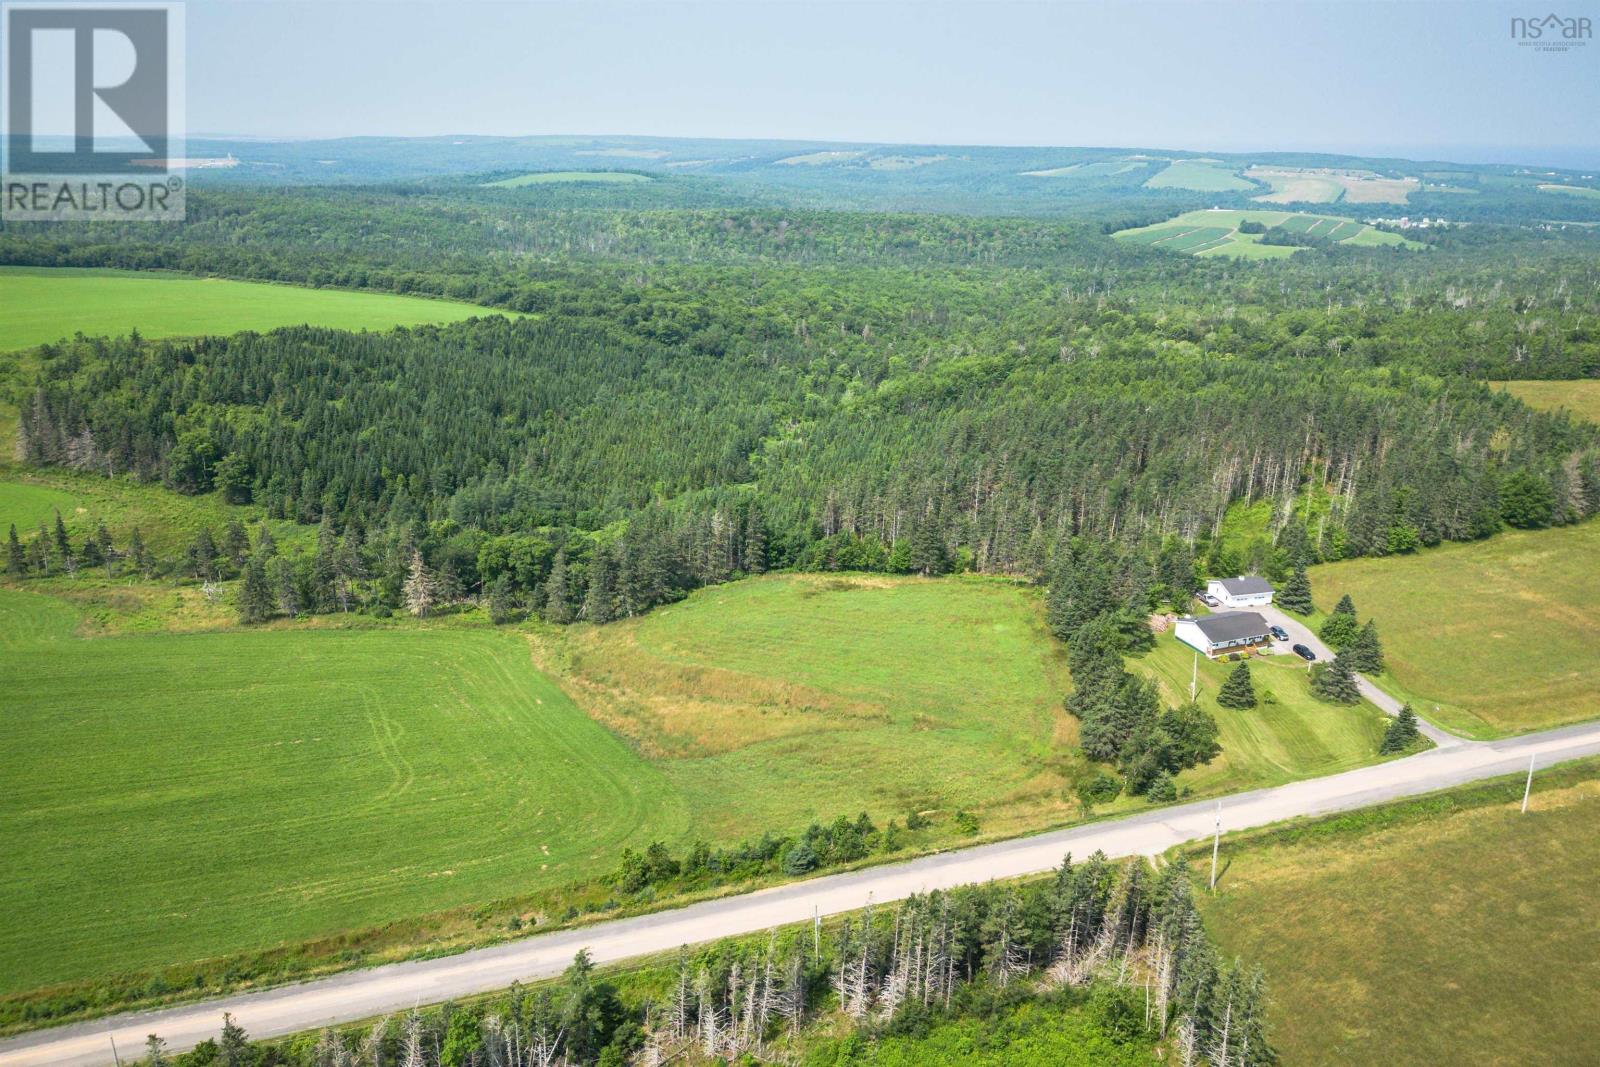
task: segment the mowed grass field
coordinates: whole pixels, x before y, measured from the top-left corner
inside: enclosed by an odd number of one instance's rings
[[[1291,654],[1256,657],[1249,661],[1259,706],[1246,710],[1221,708],[1214,698],[1234,664],[1198,658],[1197,701],[1216,718],[1221,730],[1222,754],[1210,764],[1183,772],[1177,782],[1200,793],[1230,792],[1279,784],[1292,780],[1340,771],[1377,761],[1379,745],[1388,721],[1381,711],[1364,701],[1353,708],[1318,701],[1310,692],[1304,664]],[[1187,702],[1197,660],[1194,651],[1168,633],[1158,636],[1155,650],[1129,659],[1129,668],[1155,680],[1167,705]]]
[[[977,812],[985,832],[1032,827],[1076,816],[1064,789],[1077,762],[1075,723],[1061,707],[1068,684],[1063,651],[1044,630],[1041,601],[1033,591],[999,580],[781,575],[700,590],[680,604],[604,628],[573,627],[548,640],[541,664],[560,675],[580,704],[651,757],[708,831],[735,839],[865,810],[881,822],[918,810]]]
[[[1556,412],[1564,411],[1575,417],[1600,424],[1600,379],[1576,380],[1528,380],[1490,383],[1492,388],[1510,393],[1534,409]]]
[[[1406,556],[1342,561],[1311,569],[1315,604],[1326,612],[1346,593],[1352,597],[1362,618],[1376,619],[1389,668],[1378,684],[1413,702],[1419,711],[1447,727],[1482,739],[1600,717],[1600,522],[1589,523],[1544,531],[1512,531],[1481,542],[1447,545]]]
[[[1359,1064],[1579,1067],[1596,1063],[1595,1027],[1600,1015],[1600,897],[1593,874],[1600,869],[1600,763],[1590,761],[1540,773],[1528,815],[1521,815],[1522,776],[1314,823],[1223,839],[1224,867],[1217,896],[1198,894],[1206,924],[1225,952],[1261,965],[1268,976],[1270,1035],[1285,1064],[1313,1067]],[[1196,870],[1207,870],[1208,849],[1191,857]]]
[[[147,337],[223,334],[306,324],[353,330],[447,322],[496,313],[481,306],[393,294],[323,289],[195,277],[171,273],[45,268],[0,267],[0,352],[61,340],[79,332],[92,335],[124,335],[136,328]]]
[[[0,834],[6,857],[0,895],[0,993],[220,954],[253,950],[524,893],[613,870],[621,847],[683,837],[690,811],[661,772],[578,710],[556,685],[533,667],[524,638],[486,629],[273,630],[83,639],[71,636],[78,614],[62,600],[0,588],[0,714],[7,742],[0,750]]]

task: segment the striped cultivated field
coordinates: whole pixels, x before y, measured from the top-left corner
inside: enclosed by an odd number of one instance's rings
[[[54,598],[0,588],[0,708],[8,741],[0,750],[0,838],[6,842],[6,877],[0,881],[0,994],[229,952],[260,950],[470,903],[491,901],[611,870],[622,847],[682,836],[689,816],[658,770],[577,709],[555,684],[534,668],[522,637],[484,629],[269,630],[78,639],[75,609]]]

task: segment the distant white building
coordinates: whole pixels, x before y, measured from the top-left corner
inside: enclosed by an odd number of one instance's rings
[[[1254,576],[1240,576],[1231,578],[1210,579],[1207,585],[1207,594],[1217,600],[1221,606],[1228,608],[1241,608],[1265,606],[1272,604],[1274,589],[1265,579]]]
[[[1187,616],[1178,619],[1173,629],[1178,640],[1210,657],[1243,650],[1272,642],[1269,625],[1258,612],[1235,611],[1196,617]]]

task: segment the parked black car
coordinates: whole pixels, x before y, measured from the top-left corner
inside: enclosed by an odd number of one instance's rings
[[[1273,625],[1269,627],[1271,635],[1277,640],[1281,642],[1288,641],[1289,635],[1287,631],[1281,626]]]
[[[1313,662],[1316,658],[1316,654],[1309,648],[1306,645],[1297,643],[1292,646],[1292,651],[1305,660]]]

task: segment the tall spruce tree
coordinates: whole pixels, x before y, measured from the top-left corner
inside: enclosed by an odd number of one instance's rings
[[[1230,672],[1219,692],[1217,699],[1219,705],[1226,708],[1241,710],[1256,707],[1257,699],[1254,689],[1248,662],[1240,662]]]
[[[1352,669],[1364,673],[1381,673],[1384,669],[1385,663],[1375,621],[1369,619],[1345,649],[1345,655]]]
[[[765,523],[758,505],[752,504],[747,515],[744,534],[743,557],[743,568],[747,574],[754,575],[765,573],[768,567],[767,544],[767,533]]]
[[[938,523],[931,516],[918,524],[911,537],[909,565],[912,572],[925,576],[937,576],[945,574],[949,569],[948,552],[943,533]]]
[[[1360,694],[1355,677],[1344,655],[1340,653],[1330,662],[1313,669],[1311,688],[1316,695],[1329,702],[1352,705],[1360,702]]]
[[[602,547],[594,551],[590,566],[588,586],[582,610],[583,617],[593,624],[603,624],[615,618],[615,568],[610,552]]]
[[[230,519],[225,529],[222,552],[235,568],[243,568],[250,551],[250,544],[248,534],[244,526],[237,517]]]
[[[556,554],[546,585],[546,595],[543,616],[546,621],[557,624],[567,624],[574,620],[567,555],[564,548]]]
[[[251,557],[246,564],[238,593],[238,613],[241,622],[248,624],[257,623],[270,618],[276,605],[276,597],[264,563],[259,557]]]
[[[19,540],[15,524],[11,524],[9,529],[8,540],[7,573],[14,577],[21,577],[27,573],[27,560],[22,546]]]
[[[1289,579],[1275,596],[1275,603],[1286,610],[1302,616],[1310,614],[1314,607],[1308,574],[1304,565],[1298,565],[1295,569]]]
[[[203,527],[185,552],[186,567],[190,575],[209,581],[217,578],[216,565],[218,550],[214,538],[209,528]]]
[[[73,549],[60,512],[56,510],[54,518],[54,526],[53,537],[58,558],[63,568],[70,569],[74,558]]]

